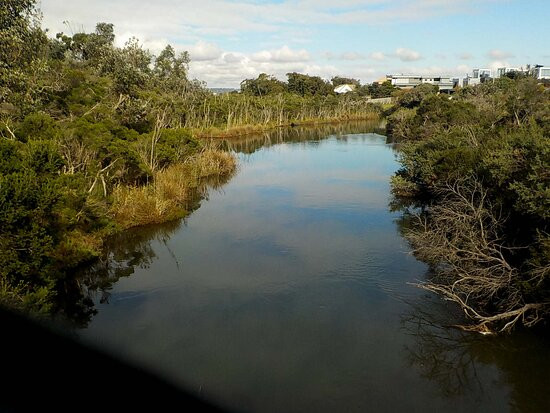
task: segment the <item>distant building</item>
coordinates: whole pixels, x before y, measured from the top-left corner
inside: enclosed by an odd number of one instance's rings
[[[410,88],[414,88],[422,83],[422,76],[418,75],[419,76],[413,75],[387,75],[386,79],[391,82],[392,85],[396,87],[405,89]]]
[[[517,72],[521,73],[525,72],[523,69],[515,67],[502,67],[497,69],[495,78],[500,78],[504,76],[509,73]]]
[[[335,88],[334,87],[334,92],[338,94],[343,94],[351,92],[355,90],[356,85],[350,84],[342,84],[344,85],[340,85]]]
[[[421,84],[431,84],[439,87],[439,90],[442,91],[449,92],[453,90],[454,84],[450,77],[446,76],[433,76],[411,75],[402,75],[387,75],[387,80],[391,81],[392,85],[398,88],[407,89],[413,88]]]
[[[463,80],[463,85],[464,87],[469,86],[473,86],[477,85],[481,83],[481,79],[480,78],[476,78],[472,76],[467,75]]]
[[[483,83],[483,79],[487,79],[492,77],[492,70],[490,69],[483,69],[477,68],[472,71],[473,78],[479,78]]]
[[[531,76],[539,80],[543,80],[550,79],[550,67],[541,65],[528,65],[524,68],[512,67],[504,67],[498,68],[494,74],[494,78],[500,78],[510,73],[519,73],[524,75]],[[454,78],[453,80],[455,87],[459,86],[474,86],[489,81],[493,81],[493,71],[490,69],[477,69],[473,69],[472,74],[468,74],[463,78]]]
[[[466,75],[466,77],[462,79],[462,86],[474,86],[483,83],[488,80],[492,78],[492,70],[490,69],[474,68],[471,75]]]
[[[530,68],[530,74],[534,76],[535,78],[539,80],[550,79],[550,66],[536,65],[532,68]]]

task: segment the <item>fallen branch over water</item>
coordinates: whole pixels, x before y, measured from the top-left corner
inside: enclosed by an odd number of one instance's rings
[[[511,248],[505,245],[501,236],[501,229],[506,219],[488,200],[487,191],[480,182],[472,177],[454,180],[438,190],[439,202],[424,213],[415,214],[416,221],[405,233],[412,246],[414,255],[432,265],[436,275],[426,282],[413,284],[421,288],[441,295],[445,299],[457,303],[463,310],[465,315],[475,323],[470,326],[457,326],[463,330],[479,332],[485,334],[511,331],[518,323],[528,328],[542,321],[550,312],[550,302],[533,302],[522,282],[526,277],[531,280],[546,273],[539,268],[533,269],[526,274],[511,264],[509,259],[518,248]]]

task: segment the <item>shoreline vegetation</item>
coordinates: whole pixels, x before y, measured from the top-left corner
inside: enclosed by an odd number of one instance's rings
[[[187,52],[177,53],[169,45],[156,56],[142,47],[137,39],[130,39],[124,47],[115,47],[114,25],[100,22],[93,33],[58,34],[52,39],[40,25],[40,14],[35,0],[7,0],[8,7],[0,9],[0,304],[34,314],[63,314],[66,310],[57,298],[75,286],[75,273],[98,258],[105,240],[131,227],[161,223],[186,216],[208,192],[229,179],[237,168],[235,156],[206,141],[211,138],[229,138],[279,127],[338,121],[378,118],[384,107],[366,102],[366,93],[379,97],[391,94],[391,85],[377,86],[372,90],[357,83],[357,92],[340,97],[333,92],[335,85],[355,80],[335,77],[330,83],[318,77],[289,72],[287,83],[266,75],[243,81],[240,93],[214,95],[202,82],[187,78],[189,59]]]
[[[120,185],[114,188],[112,195],[111,215],[121,230],[144,225],[159,224],[185,217],[192,208],[190,207],[198,196],[207,192],[209,187],[216,187],[216,181],[220,179],[224,182],[233,175],[237,168],[236,158],[230,153],[214,149],[206,149],[190,157],[183,162],[171,165],[164,169],[154,173],[151,184],[137,186]]]
[[[386,118],[387,137],[399,143],[401,168],[392,179],[393,207],[404,211],[401,228],[416,257],[430,264],[430,276],[419,286],[459,305],[471,323],[460,328],[487,334],[548,323],[550,311],[550,88],[518,74],[456,91],[452,96],[442,95],[431,85],[421,85],[409,91],[396,91],[390,83],[362,85],[355,79],[335,77],[329,81],[300,73],[288,73],[286,82],[266,74],[242,81],[240,92],[215,95],[201,81],[188,79],[189,54],[167,47],[155,56],[132,37],[123,47],[115,47],[114,25],[100,22],[93,33],[58,34],[52,38],[41,27],[36,0],[6,0],[8,7],[0,9],[0,304],[31,313],[70,315],[58,298],[75,287],[77,271],[97,260],[106,239],[131,227],[165,222],[186,216],[214,188],[230,179],[238,166],[234,154],[220,149],[219,141],[282,127]],[[367,96],[374,98],[393,96],[396,104],[384,105],[369,103]],[[353,92],[338,96],[333,89],[342,84],[353,85]]]
[[[367,111],[362,114],[344,116],[340,117],[309,119],[287,123],[262,125],[264,124],[237,126],[224,130],[219,129],[199,130],[192,132],[198,137],[202,139],[208,138],[211,139],[226,139],[237,138],[248,135],[258,134],[280,128],[297,127],[303,127],[321,125],[337,124],[341,123],[359,121],[365,121],[382,120],[381,114],[377,111]],[[379,108],[380,112],[383,109]]]
[[[531,77],[514,75],[457,91],[452,97],[440,95],[429,85],[420,86],[401,95],[396,104],[387,114],[387,131],[389,137],[400,143],[400,160],[402,167],[392,179],[395,209],[404,211],[402,230],[416,257],[429,264],[431,276],[417,286],[436,293],[461,307],[469,321],[460,328],[485,334],[510,331],[514,328],[548,324],[550,315],[550,88]]]

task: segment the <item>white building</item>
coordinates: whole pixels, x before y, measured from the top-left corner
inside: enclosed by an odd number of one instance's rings
[[[387,80],[391,81],[391,84],[396,87],[405,89],[412,88],[416,87],[422,83],[422,76],[418,75],[406,75],[400,74],[402,75],[387,75]]]
[[[460,78],[456,77],[452,79],[453,83],[453,85],[455,88],[458,87],[463,87],[464,85],[464,78]]]
[[[509,73],[517,72],[528,76],[532,76],[539,80],[550,79],[550,66],[536,65],[534,66],[528,65],[524,68],[512,67],[502,67],[497,69],[495,73],[495,78],[499,78],[504,76]],[[473,69],[472,74],[468,74],[465,78],[461,79],[453,78],[455,86],[474,86],[489,80],[493,78],[493,73],[491,69]]]
[[[495,78],[499,78],[504,76],[509,73],[518,72],[524,72],[523,69],[515,67],[500,67],[502,68],[498,68],[496,74]]]
[[[492,70],[485,68],[474,68],[471,75],[467,75],[462,81],[462,86],[474,86],[484,82],[492,78]]]
[[[475,86],[480,84],[481,82],[481,78],[472,77],[468,75],[463,79],[463,85],[464,87],[469,86]]]
[[[338,94],[343,94],[351,92],[355,90],[355,85],[351,84],[342,84],[344,85],[340,85],[335,88],[334,87],[334,92]]]
[[[531,69],[531,73],[536,79],[541,80],[546,79],[550,79],[550,67],[548,66],[537,65]]]
[[[484,68],[486,69],[477,68],[475,69],[473,69],[472,74],[473,74],[473,78],[477,78],[482,79],[491,78],[492,76],[492,70],[490,69]]]
[[[413,88],[421,84],[431,84],[439,87],[439,91],[452,91],[454,86],[453,82],[451,78],[447,76],[433,76],[411,75],[387,75],[387,79],[390,81],[393,86],[404,89],[408,89]]]

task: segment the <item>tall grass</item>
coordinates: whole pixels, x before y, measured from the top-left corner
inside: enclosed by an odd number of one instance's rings
[[[362,97],[350,96],[318,96],[304,97],[290,93],[275,95],[259,96],[231,93],[232,94],[190,96],[181,111],[182,117],[174,119],[178,127],[183,127],[191,129],[203,136],[234,135],[242,134],[251,130],[256,131],[268,128],[293,124],[300,124],[324,121],[339,121],[372,119],[378,116],[382,109],[380,105],[369,103]]]
[[[114,189],[111,213],[118,225],[124,229],[136,226],[161,223],[186,216],[190,207],[207,188],[209,183],[209,178],[228,178],[235,172],[237,164],[234,156],[227,152],[208,148],[188,158],[185,162],[173,165],[154,173],[153,182],[145,186],[118,186]]]

